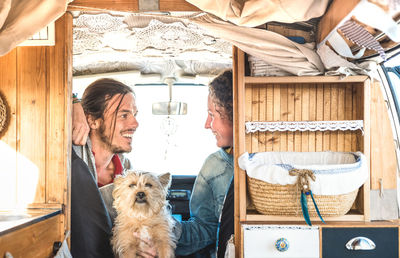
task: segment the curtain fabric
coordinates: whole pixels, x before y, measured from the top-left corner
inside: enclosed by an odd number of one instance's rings
[[[221,20],[210,15],[204,15],[189,19],[208,31],[213,35],[221,38],[231,43],[239,48],[243,51],[249,54],[257,57],[272,65],[290,73],[294,75],[305,76],[321,75],[324,71],[324,67],[318,55],[314,50],[314,46],[306,44],[298,44],[279,34],[269,31],[260,29],[243,27],[237,26]]]
[[[16,46],[34,34],[65,13],[68,4],[72,0],[2,0],[0,4],[0,56],[4,55],[14,48]]]
[[[245,0],[185,0],[204,11],[212,14],[224,20],[240,26],[254,27],[271,21],[290,23],[309,20],[309,19],[323,15],[328,5],[328,0]]]
[[[305,44],[298,44],[276,33],[264,30],[237,26],[208,14],[189,19],[194,22],[214,35],[228,41],[249,54],[260,58],[272,65],[288,72],[292,74],[301,76],[308,75],[320,75],[325,71],[322,63],[313,46]],[[44,27],[48,24],[56,19],[64,13],[70,0],[5,0],[0,6],[0,56],[4,55],[16,46]],[[250,4],[252,4],[252,10],[263,9],[264,1],[259,1],[252,0],[241,3],[235,2],[236,6],[241,6],[243,10],[250,10]],[[289,21],[288,15],[275,13],[276,17],[275,21]],[[302,1],[280,1],[280,6],[285,6],[285,3],[300,2],[303,7],[308,5]],[[257,14],[254,13],[241,11],[241,14],[246,14],[247,18],[257,18]],[[215,6],[221,6],[222,0],[218,0]],[[302,15],[302,19],[306,19],[312,17]],[[297,19],[291,19],[292,22],[301,17],[296,15]],[[321,14],[325,11],[325,7],[321,9]],[[317,3],[327,1],[322,0]],[[315,9],[308,6],[308,8]]]

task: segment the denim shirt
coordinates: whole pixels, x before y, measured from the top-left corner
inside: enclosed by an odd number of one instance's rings
[[[224,149],[220,150],[210,155],[205,161],[202,168],[195,181],[190,202],[190,208],[191,218],[187,221],[181,221],[181,228],[182,232],[179,239],[175,253],[177,255],[187,255],[195,252],[217,241],[217,233],[220,214],[221,214],[224,200],[231,181],[233,177],[233,156],[228,154]]]

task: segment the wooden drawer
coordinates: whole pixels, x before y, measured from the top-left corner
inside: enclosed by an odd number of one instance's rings
[[[278,225],[244,225],[243,230],[244,258],[251,258],[284,257],[300,257],[315,258],[319,257],[319,231],[318,227],[299,226],[291,225],[280,226]],[[276,241],[281,238],[285,238],[288,242],[288,250],[281,252],[275,248]]]
[[[398,247],[399,239],[398,227],[389,227],[381,228],[376,227],[372,228],[322,228],[322,258],[335,258],[339,257],[344,258],[349,257],[353,258],[360,257],[366,258],[370,257],[377,258],[375,257],[384,258],[395,258],[399,257]],[[365,237],[373,241],[376,246],[374,250],[348,250],[346,247],[346,243],[350,240],[356,237],[361,237]]]

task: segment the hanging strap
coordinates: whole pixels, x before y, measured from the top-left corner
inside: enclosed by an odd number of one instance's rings
[[[371,49],[379,53],[379,54],[383,60],[386,60],[386,56],[384,50],[378,41],[364,28],[360,25],[353,21],[349,20],[342,25],[339,29],[347,39],[356,44],[365,48]]]
[[[335,51],[341,56],[350,58],[357,59],[363,56],[366,47],[370,48],[378,52],[385,61],[384,51],[378,42],[373,43],[369,40],[365,41],[359,38],[364,38],[367,32],[372,38],[373,36],[361,26],[362,30],[352,23],[349,18],[353,17],[358,21],[368,26],[379,30],[387,35],[393,42],[400,42],[400,26],[392,18],[389,14],[385,12],[382,8],[375,4],[371,3],[366,0],[361,0],[357,5],[344,19],[347,22],[339,24],[328,36],[326,40],[327,40]],[[340,29],[347,38],[362,47],[363,47],[359,52],[354,55],[344,39],[338,34],[337,29]],[[344,32],[347,27],[348,31]]]

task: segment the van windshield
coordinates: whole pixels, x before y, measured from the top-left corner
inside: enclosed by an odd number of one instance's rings
[[[175,175],[197,175],[206,157],[217,149],[214,136],[211,131],[204,128],[207,115],[207,104],[208,86],[199,84],[195,85],[182,84],[184,85],[173,86],[173,101],[183,102],[187,104],[187,115],[152,115],[152,104],[156,102],[161,102],[168,101],[168,87],[164,85],[150,85],[133,86],[137,99],[139,127],[134,136],[132,153],[126,154],[130,159],[134,168],[158,173],[169,172]]]

